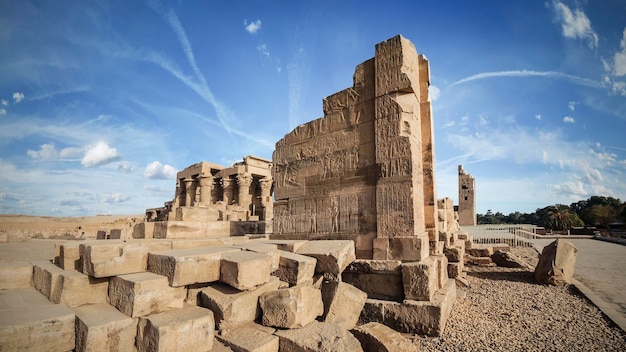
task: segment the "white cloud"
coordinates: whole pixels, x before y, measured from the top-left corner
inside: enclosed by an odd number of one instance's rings
[[[574,9],[573,11],[566,5],[556,0],[553,4],[559,18],[562,22],[562,33],[565,38],[586,40],[590,49],[597,48],[599,39],[597,35],[591,26],[591,22],[585,13],[579,8]]]
[[[153,161],[147,165],[144,171],[144,177],[151,179],[176,179],[177,170],[173,167],[167,164],[163,164],[158,161]]]
[[[540,114],[536,114],[535,117],[537,120],[541,120],[542,119],[542,115]]]
[[[1,101],[0,99],[0,104],[3,106],[8,106],[8,101],[3,99]]]
[[[255,20],[257,21],[253,21],[249,23],[248,22],[247,20],[244,20],[244,24],[245,28],[248,33],[254,34],[259,30],[261,29],[261,25],[262,23],[260,19]]]
[[[574,123],[575,121],[574,117],[566,116],[563,118],[563,122],[568,123]]]
[[[456,122],[454,121],[450,121],[446,123],[445,123],[443,127],[443,128],[447,128],[452,127],[456,125]]]
[[[18,103],[22,101],[25,97],[23,93],[19,92],[15,92],[12,97],[13,97],[15,103]]]
[[[26,151],[28,156],[34,159],[49,160],[53,160],[58,158],[58,153],[54,144],[43,144],[38,151],[30,150]]]
[[[115,148],[110,147],[107,143],[103,141],[99,141],[94,145],[88,146],[84,156],[81,161],[81,164],[86,167],[94,167],[104,165],[121,159],[121,157]]]
[[[580,104],[581,103],[577,102],[570,101],[568,104],[568,106],[569,110],[574,111],[575,111],[576,105]]]
[[[604,83],[580,77],[559,72],[551,71],[542,72],[540,71],[518,70],[512,70],[510,71],[486,72],[476,74],[462,79],[455,82],[450,85],[451,87],[456,85],[465,83],[476,80],[489,78],[506,77],[542,77],[558,79],[562,79],[575,84],[596,88],[603,88],[605,87]]]
[[[583,182],[579,180],[575,181],[568,181],[561,184],[556,184],[550,185],[557,194],[561,194],[567,196],[569,199],[574,200],[586,199],[588,193],[585,189]]]
[[[429,88],[429,97],[432,102],[433,102],[437,101],[440,95],[440,89],[437,87],[433,85],[430,85]]]
[[[128,162],[129,161],[122,161],[118,166],[118,171],[125,173],[130,173],[137,169],[136,168],[136,167]]]
[[[103,203],[108,203],[110,204],[115,203],[119,203],[124,202],[130,199],[130,196],[118,192],[116,193],[106,194],[102,196],[101,201]]]
[[[260,54],[266,57],[269,57],[270,55],[269,49],[268,48],[266,44],[262,44],[258,46],[257,45],[257,49]]]
[[[626,27],[623,32],[623,36],[620,42],[621,51],[615,53],[614,58],[614,63],[613,74],[620,77],[626,75]]]
[[[0,108],[0,116],[5,115],[6,115],[6,109],[2,108],[1,110]]]

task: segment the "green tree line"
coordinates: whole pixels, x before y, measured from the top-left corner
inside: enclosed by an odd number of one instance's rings
[[[518,211],[505,215],[500,212],[493,213],[491,209],[484,214],[477,214],[477,222],[480,224],[531,224],[543,227],[553,230],[568,230],[574,227],[599,227],[609,229],[609,224],[616,222],[626,222],[626,202],[622,202],[618,199],[611,197],[597,196],[593,196],[586,200],[582,200],[568,205],[559,204],[547,206],[543,208],[538,208],[534,213],[521,213]]]

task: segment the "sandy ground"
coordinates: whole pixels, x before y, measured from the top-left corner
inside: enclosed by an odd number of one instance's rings
[[[143,214],[127,215],[100,215],[84,217],[51,217],[2,214],[0,217],[0,242],[10,242],[19,241],[31,238],[48,239],[66,239],[95,238],[99,229],[109,232],[112,229],[120,229],[125,232],[131,232],[135,224],[143,221]]]

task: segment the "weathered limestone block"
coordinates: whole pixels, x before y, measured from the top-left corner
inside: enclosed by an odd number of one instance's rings
[[[98,242],[91,244],[80,244],[80,254],[83,264],[83,268],[82,272],[94,277],[107,277],[147,271],[148,252],[171,250],[171,241],[146,241],[129,243],[116,241],[112,243],[108,242]]]
[[[254,289],[249,291],[240,291],[228,285],[220,283],[215,283],[208,287],[202,289],[200,293],[200,298],[201,306],[205,307],[213,311],[217,327],[221,330],[239,326],[253,321],[260,316],[261,312],[258,306],[259,296],[263,293],[279,289],[279,279],[272,276],[269,282]]]
[[[285,240],[271,239],[263,242],[276,245],[279,250],[281,250],[294,253],[297,252],[300,247],[307,242],[309,241],[306,240]]]
[[[196,248],[209,247],[222,247],[225,245],[220,239],[214,238],[203,238],[201,239],[180,239],[172,241],[172,250],[179,250]]]
[[[222,332],[218,339],[222,341],[234,351],[239,352],[279,352],[279,338],[273,335],[274,329],[251,323],[238,328]]]
[[[529,265],[521,260],[522,259],[509,252],[505,251],[497,250],[491,257],[492,261],[498,266],[502,267],[515,268],[529,268]]]
[[[493,246],[476,245],[472,248],[466,249],[467,254],[468,254],[474,257],[490,257],[494,252]]]
[[[444,246],[444,242],[440,241],[436,240],[438,241],[429,241],[429,255],[436,255],[443,254]]]
[[[439,231],[439,240],[443,242],[446,248],[451,246],[452,233],[451,233],[447,231]]]
[[[451,278],[455,278],[459,277],[464,269],[464,262],[462,261],[460,262],[449,262],[448,265],[448,277]]]
[[[59,244],[59,252],[58,261],[57,265],[62,268],[68,270],[75,270],[82,271],[82,263],[80,255],[80,246],[81,242],[67,242]]]
[[[401,265],[401,261],[393,260],[361,260],[359,259],[350,264],[342,274],[342,280],[354,286],[367,293],[368,298],[375,299],[403,301],[404,297],[404,290],[402,280]]]
[[[421,301],[431,301],[439,286],[438,278],[437,263],[435,256],[431,256],[419,262],[403,263],[401,267],[405,299]]]
[[[282,281],[289,283],[291,286],[300,285],[311,285],[313,281],[313,277],[317,261],[315,258],[284,251],[280,250],[279,267],[272,274],[278,277]]]
[[[425,233],[418,236],[389,238],[378,238],[374,239],[373,258],[379,260],[390,260],[413,261],[420,261],[429,256],[429,242],[427,234]]]
[[[321,289],[324,306],[324,312],[322,316],[322,321],[335,324],[349,330],[355,327],[367,298],[367,294],[355,287],[347,283],[330,281],[323,284]]]
[[[271,257],[271,270],[272,272],[278,269],[280,261],[280,254],[277,245],[267,243],[249,242],[235,247],[239,248],[243,250],[254,252],[267,255]]]
[[[465,243],[466,253],[467,251],[467,250],[473,247],[473,236],[472,236],[465,232],[459,232],[458,235],[458,239],[464,241]]]
[[[33,288],[23,288],[19,289],[5,290],[0,291],[0,350],[7,351],[56,351],[63,352],[72,350],[75,345],[75,332],[74,327],[75,313],[63,304],[53,304]]]
[[[450,247],[444,248],[443,253],[447,257],[449,262],[460,262],[464,260],[465,252],[465,243],[460,241],[456,241],[460,243]]]
[[[534,272],[535,279],[541,283],[560,286],[571,284],[575,269],[577,249],[571,242],[564,240],[558,239],[544,247]]]
[[[173,288],[169,286],[167,277],[149,272],[122,275],[111,278],[109,285],[109,303],[128,316],[134,318],[164,311],[170,309],[183,307],[183,302],[186,297],[186,289],[182,287]]]
[[[167,277],[171,287],[176,287],[200,283],[214,282],[220,280],[220,266],[221,258],[224,253],[235,252],[241,251],[235,248],[213,247],[205,247],[189,249],[164,251],[148,253],[148,271]]]
[[[74,270],[64,270],[59,276],[57,284],[51,293],[50,297],[50,301],[54,303],[63,303],[70,307],[75,307],[87,304],[107,303],[109,278],[97,278],[91,277]]]
[[[94,304],[72,308],[76,315],[76,351],[122,351],[130,349],[135,343],[135,337],[137,333],[137,318],[130,318],[108,304]]]
[[[444,287],[435,294],[432,301],[416,301],[406,300],[402,303],[379,300],[367,300],[358,324],[365,324],[373,321],[381,323],[397,331],[416,334],[423,334],[433,336],[442,336],[446,323],[456,299],[456,285],[454,280],[450,280]]]
[[[357,327],[350,331],[359,341],[365,352],[416,352],[418,347],[398,332],[382,324],[375,322],[370,322],[370,323]]]
[[[220,281],[240,290],[250,290],[269,282],[270,278],[272,259],[270,256],[263,254],[247,251],[240,251],[238,252],[232,252],[223,254],[221,260]]]
[[[259,302],[262,312],[262,319],[263,325],[289,329],[302,328],[324,313],[324,307],[320,290],[314,288],[309,286],[298,286],[287,289],[283,289],[272,291],[262,294],[259,298]]]
[[[0,264],[0,290],[24,288],[30,287],[33,276],[33,265],[28,262],[5,262]]]
[[[186,306],[179,309],[174,309],[140,318],[137,331],[136,345],[139,352],[167,351],[210,351],[213,347],[215,323],[214,322],[213,313],[209,310],[201,307],[193,306]]]
[[[279,350],[282,352],[362,352],[363,350],[359,341],[345,329],[331,323],[325,323],[314,321],[301,329],[280,330],[275,333],[279,338]]]
[[[33,267],[33,286],[39,291],[47,298],[50,299],[52,293],[56,288],[58,284],[59,280],[59,276],[64,270],[60,268],[48,261],[33,261],[31,263]]]
[[[349,240],[321,240],[317,241],[310,241],[302,245],[296,252],[300,254],[313,257],[317,259],[316,272],[322,273],[341,274],[348,265],[356,259],[354,242]]]

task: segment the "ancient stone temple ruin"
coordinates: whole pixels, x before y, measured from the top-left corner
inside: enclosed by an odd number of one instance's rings
[[[464,170],[462,165],[458,165],[458,183],[459,201],[458,205],[459,223],[462,226],[476,226],[477,222],[476,215],[475,186],[475,180],[473,176],[469,174]]]
[[[273,239],[349,239],[355,242],[357,259],[339,277],[367,293],[368,299],[361,317],[363,322],[378,321],[400,330],[433,333],[442,330],[455,298],[455,285],[447,277],[458,275],[462,269],[464,242],[458,240],[458,228],[451,199],[443,199],[437,205],[431,107],[428,92],[430,82],[428,61],[424,55],[419,55],[411,42],[399,35],[376,45],[375,56],[356,67],[353,86],[323,99],[324,117],[299,126],[278,142],[273,156],[275,188],[275,210]]]
[[[147,209],[144,223],[136,231],[135,238],[153,237],[158,238],[193,237],[194,233],[199,237],[206,237],[206,233],[210,232],[217,236],[227,236],[234,234],[271,232],[273,213],[271,161],[254,156],[249,156],[229,167],[225,167],[207,162],[196,163],[177,173],[175,197],[172,201],[166,202],[164,207]]]
[[[0,268],[0,350],[89,351],[93,350],[146,351],[174,350],[179,351],[416,351],[416,345],[399,332],[424,335],[442,335],[457,294],[455,279],[463,274],[465,249],[472,240],[461,232],[451,198],[436,198],[431,105],[428,97],[429,63],[406,38],[398,36],[377,44],[374,57],[357,66],[352,87],[323,99],[324,117],[299,126],[278,142],[272,162],[251,156],[229,168],[202,162],[178,172],[175,197],[162,208],[146,210],[146,221],[136,227],[132,239],[69,241],[57,244],[53,260],[3,263]],[[272,188],[276,199],[272,209]]]

